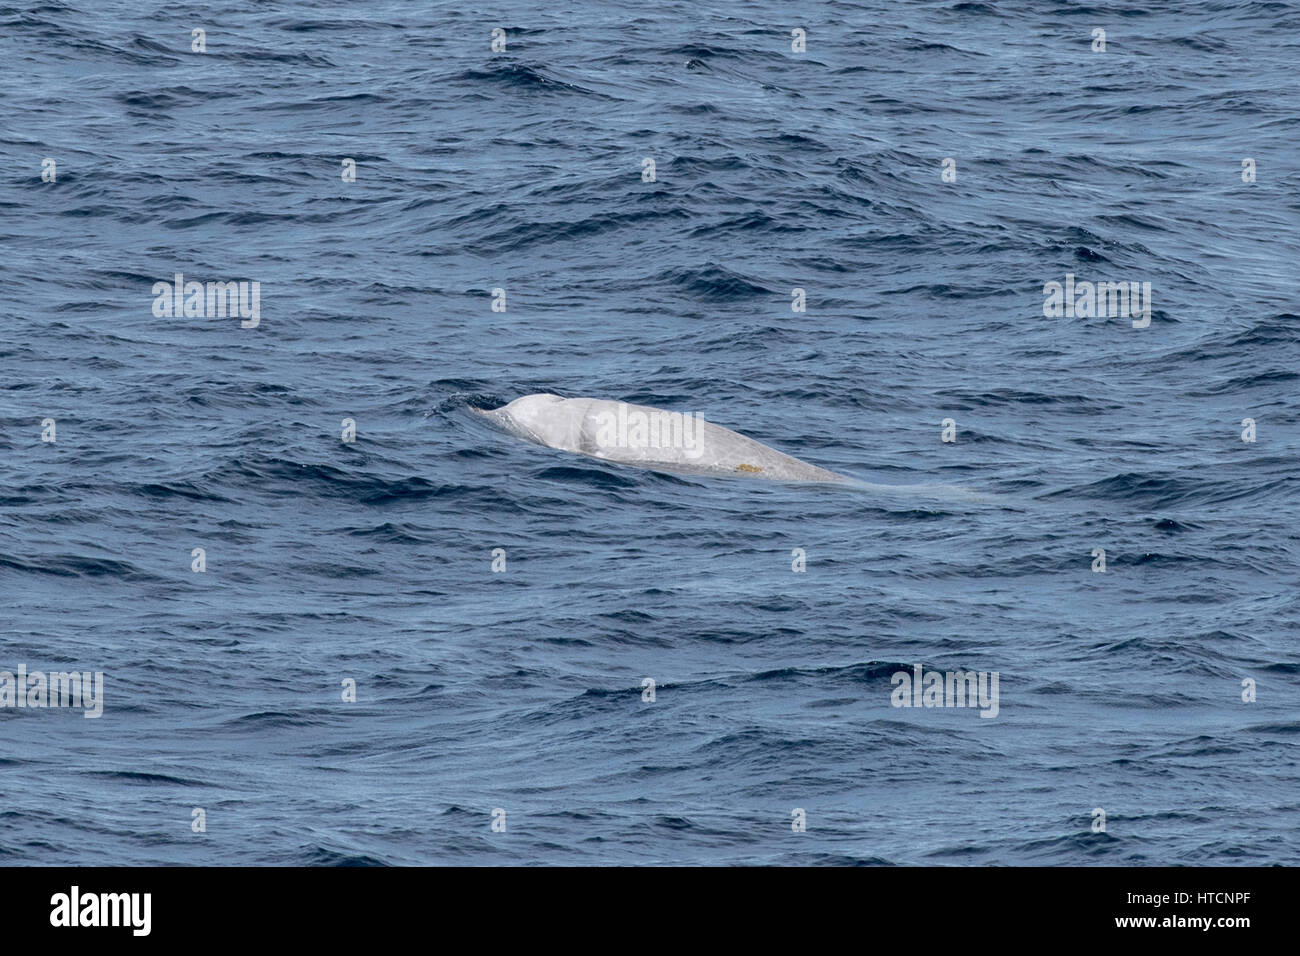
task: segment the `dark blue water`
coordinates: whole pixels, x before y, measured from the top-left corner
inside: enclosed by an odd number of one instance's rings
[[[84,1],[0,5],[0,670],[104,672],[103,717],[68,709],[0,709],[0,861],[11,863],[592,863],[1205,864],[1300,862],[1300,616],[1296,468],[1300,442],[1300,149],[1300,6],[1277,2],[580,3],[492,5],[386,2],[140,4]],[[538,391],[626,400],[699,414],[814,463],[893,490],[679,477],[626,469],[519,442],[468,413]],[[891,707],[892,674],[915,668],[998,672],[999,710]],[[1067,278],[1151,283],[1151,320],[1044,315],[1044,285]],[[260,282],[260,319],[155,316],[153,285],[186,280]]]

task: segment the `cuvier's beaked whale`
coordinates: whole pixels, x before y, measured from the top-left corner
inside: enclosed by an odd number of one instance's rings
[[[473,409],[509,432],[542,445],[610,462],[663,471],[702,475],[748,477],[773,480],[820,482],[847,482],[851,479],[795,458],[695,415],[597,398],[567,398],[547,393],[525,395],[496,410]]]

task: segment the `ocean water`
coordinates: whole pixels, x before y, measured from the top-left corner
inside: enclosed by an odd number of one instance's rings
[[[0,3],[0,670],[103,672],[102,717],[73,708],[0,708],[0,862],[15,864],[1300,864],[1300,607],[1296,502],[1300,365],[1300,5],[1280,2],[550,3]],[[847,487],[675,476],[620,467],[517,441],[469,413],[542,390],[690,411],[862,483]],[[257,281],[258,319],[155,314],[155,283]],[[1049,282],[1149,282],[1149,318],[1044,314]],[[894,707],[895,674],[996,672],[994,708]]]

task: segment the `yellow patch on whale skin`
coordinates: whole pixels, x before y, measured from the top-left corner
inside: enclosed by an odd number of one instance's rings
[[[741,464],[736,467],[736,471],[748,473],[761,473],[762,469],[759,467],[749,464]]]

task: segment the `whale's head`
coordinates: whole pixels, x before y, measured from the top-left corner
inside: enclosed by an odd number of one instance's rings
[[[560,411],[565,399],[558,395],[547,393],[538,393],[524,396],[513,401],[497,411],[497,415],[512,429],[538,443],[559,448],[567,448],[571,443],[569,439],[574,424]]]

